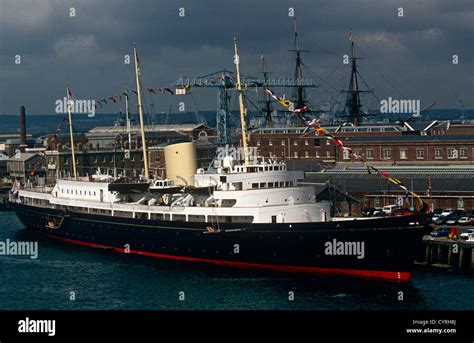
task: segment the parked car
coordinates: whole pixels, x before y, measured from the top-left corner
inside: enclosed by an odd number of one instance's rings
[[[387,215],[392,215],[393,213],[401,208],[401,206],[397,205],[386,205],[388,206],[384,206],[382,210]]]
[[[456,215],[461,216],[459,217],[465,216],[467,215],[465,210],[458,209],[454,211],[453,211],[452,215]]]
[[[446,222],[449,218],[444,216],[439,216],[438,218],[434,220],[434,224],[439,225],[445,224]]]
[[[447,237],[450,233],[450,229],[448,228],[442,228],[433,231],[429,234],[433,237]]]
[[[373,216],[378,217],[383,217],[387,214],[382,210],[376,210],[373,214]]]
[[[411,209],[405,208],[401,208],[399,209],[394,211],[393,214],[394,215],[409,215],[413,213],[413,212],[409,210]]]
[[[468,229],[467,232],[465,232],[461,233],[459,237],[463,239],[468,239],[469,235],[470,234],[474,234],[474,229]]]
[[[444,216],[445,217],[453,213],[454,211],[454,209],[450,208],[446,209],[444,209],[441,214],[441,216]]]
[[[460,218],[457,223],[460,225],[470,225],[473,218],[466,216],[464,216]]]
[[[436,207],[433,211],[434,214],[439,215],[443,212],[443,209],[437,208]]]
[[[439,212],[438,214],[434,214],[431,219],[432,221],[433,222],[434,222],[441,217],[441,215]]]
[[[451,215],[448,219],[447,217],[446,224],[450,225],[454,225],[458,223],[458,220],[462,217],[458,215]]]
[[[367,217],[369,217],[373,215],[373,214],[377,209],[373,207],[369,208],[364,208],[361,212],[362,216]]]

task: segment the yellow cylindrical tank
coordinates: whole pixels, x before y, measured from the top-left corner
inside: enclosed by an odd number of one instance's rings
[[[194,185],[194,175],[197,169],[197,159],[196,146],[194,142],[182,142],[178,143],[172,143],[164,148],[164,154],[166,166],[166,177],[174,182],[175,185]]]

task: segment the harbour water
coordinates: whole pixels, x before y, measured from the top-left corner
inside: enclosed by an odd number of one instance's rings
[[[22,256],[0,255],[0,310],[59,310],[82,309],[117,310],[159,310],[164,309],[199,310],[237,310],[241,309],[270,310],[474,310],[474,276],[450,271],[415,267],[410,284],[391,283],[360,279],[235,269],[202,265],[182,262],[166,261],[115,253],[101,250],[71,246],[39,237],[25,230],[13,212],[0,212],[0,242],[11,241],[38,241],[38,259]]]

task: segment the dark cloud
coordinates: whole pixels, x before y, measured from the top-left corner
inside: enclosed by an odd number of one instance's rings
[[[473,56],[474,12],[472,0],[446,1],[439,0],[393,1],[362,0],[358,1],[264,0],[216,1],[97,0],[81,1],[39,0],[0,0],[0,113],[15,113],[20,105],[26,105],[30,113],[53,113],[55,101],[65,95],[65,84],[68,80],[78,98],[95,99],[115,94],[127,84],[133,85],[133,66],[123,64],[124,54],[131,54],[132,42],[138,43],[145,86],[153,87],[168,86],[181,75],[194,76],[207,74],[225,67],[232,69],[232,36],[238,36],[243,73],[257,75],[259,71],[259,55],[264,52],[274,76],[287,76],[290,71],[292,36],[288,8],[293,7],[297,16],[301,47],[312,51],[304,56],[305,65],[337,89],[346,85],[345,70],[341,65],[342,55],[348,52],[348,29],[353,28],[358,53],[365,58],[360,69],[368,83],[374,87],[380,98],[403,95],[427,103],[437,100],[437,108],[458,107],[460,96],[467,107],[474,108],[474,60]],[[194,98],[201,110],[215,109],[216,99],[215,89],[195,90]],[[155,102],[157,111],[165,111],[170,103],[175,104],[183,98],[158,95],[148,101]],[[323,87],[314,93],[316,103],[324,102],[331,88],[323,83]],[[452,54],[459,54],[459,65],[452,65]],[[21,54],[22,65],[14,65],[14,57]],[[119,105],[106,107],[109,112],[118,111]],[[178,17],[179,7],[184,7],[185,17]],[[400,6],[404,11],[403,19],[396,15]],[[68,11],[75,7],[76,16],[71,18]],[[185,102],[194,107],[190,98],[184,98]]]

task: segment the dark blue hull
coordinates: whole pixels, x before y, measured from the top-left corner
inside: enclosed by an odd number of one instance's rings
[[[408,281],[418,246],[425,231],[426,215],[405,216],[376,219],[316,223],[276,224],[246,224],[224,223],[210,227],[208,223],[197,223],[126,218],[75,212],[67,212],[15,203],[11,203],[12,208],[26,227],[51,237],[75,244],[99,248],[112,249],[119,252],[145,255],[154,257],[241,267],[270,269],[288,271],[339,274],[392,279]],[[363,257],[350,254],[328,253],[328,242],[364,242]],[[417,221],[420,225],[408,225]],[[52,220],[59,225],[50,225]]]

